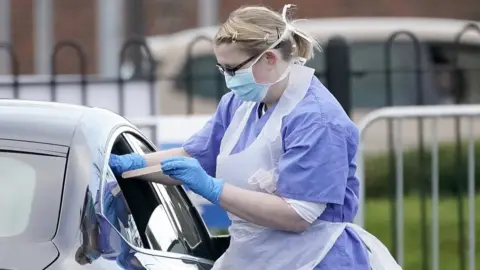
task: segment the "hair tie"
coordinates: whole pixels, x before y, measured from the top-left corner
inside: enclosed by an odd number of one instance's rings
[[[296,5],[292,4],[287,4],[285,5],[284,6],[282,12],[282,18],[285,23],[289,22],[288,21],[287,17],[287,13],[288,9],[293,8],[291,7],[296,7]]]
[[[238,31],[235,31],[232,36],[232,43],[235,43],[237,39],[238,35]]]
[[[265,37],[264,35],[264,42],[267,42],[269,37],[269,33],[266,33]]]
[[[288,22],[287,15],[288,8],[289,9],[293,7],[296,7],[296,5],[292,4],[285,4],[282,11],[282,20],[284,21],[286,29],[292,33],[296,34],[310,42],[315,42],[313,39],[303,34],[302,32],[298,31],[294,25]]]
[[[284,21],[286,30],[290,32],[295,33],[296,31],[295,27],[290,23],[288,22],[287,13],[290,8],[295,7],[297,6],[293,4],[285,4],[282,11],[282,20]]]

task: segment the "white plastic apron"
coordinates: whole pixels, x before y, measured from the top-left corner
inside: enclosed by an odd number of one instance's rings
[[[251,269],[274,270],[310,270],[320,263],[348,225],[353,228],[372,252],[370,260],[373,270],[392,270],[401,269],[396,263],[388,251],[379,240],[356,225],[347,223],[334,223],[317,220],[305,231],[301,233],[291,233],[262,227],[245,221],[229,213],[232,224],[229,228],[231,239],[229,248],[217,261],[212,269],[217,270]],[[223,179],[230,184],[246,189],[274,193],[277,176],[276,163],[283,152],[281,133],[282,118],[290,113],[304,97],[310,85],[315,70],[299,65],[293,65],[289,79],[289,84],[267,122],[258,136],[250,146],[236,154],[230,154],[242,133],[252,111],[255,106],[255,102],[244,102],[236,111],[221,143],[220,153],[217,159],[216,177]]]

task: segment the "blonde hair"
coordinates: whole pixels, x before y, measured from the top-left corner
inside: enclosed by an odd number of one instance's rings
[[[253,56],[261,53],[267,49],[281,38],[284,39],[274,48],[279,50],[284,60],[289,60],[293,57],[309,60],[314,56],[315,49],[320,49],[320,47],[313,37],[304,32],[299,30],[293,26],[296,21],[289,21],[285,13],[293,5],[286,5],[282,14],[263,6],[244,6],[232,12],[226,22],[220,28],[214,39],[215,45],[235,43],[239,45],[242,50],[248,54]],[[282,37],[282,34],[287,30],[287,35]]]

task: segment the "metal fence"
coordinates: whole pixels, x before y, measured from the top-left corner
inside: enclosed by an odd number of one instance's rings
[[[125,87],[133,81],[149,83],[149,113],[176,114],[180,113],[191,114],[196,113],[195,106],[197,100],[212,100],[201,105],[208,108],[199,111],[209,113],[215,109],[215,104],[227,90],[222,76],[216,71],[214,55],[197,57],[195,50],[200,43],[210,43],[211,39],[205,36],[197,36],[186,46],[185,57],[180,65],[182,67],[171,74],[165,74],[161,71],[164,63],[155,60],[144,38],[130,38],[123,45],[119,55],[118,77],[112,78],[96,78],[87,74],[87,57],[80,44],[69,40],[61,41],[54,45],[50,63],[52,72],[47,80],[40,82],[33,81],[23,82],[19,73],[20,64],[15,49],[11,44],[0,43],[0,49],[10,55],[11,67],[11,81],[1,80],[0,85],[0,97],[22,98],[22,89],[31,86],[49,87],[49,95],[41,98],[56,101],[63,101],[57,97],[63,85],[74,85],[80,88],[80,97],[77,103],[89,106],[89,93],[92,85],[115,85],[117,98],[114,110],[122,114],[127,114],[126,103],[130,101],[125,95]],[[480,35],[480,27],[474,23],[469,23],[452,38],[453,59],[447,60],[443,68],[426,67],[423,62],[423,42],[413,32],[402,30],[392,33],[385,41],[382,47],[372,49],[375,54],[384,54],[380,60],[384,62],[382,67],[373,69],[352,67],[352,45],[347,42],[347,38],[340,36],[332,36],[324,46],[324,53],[320,55],[314,67],[318,68],[316,73],[340,102],[349,115],[357,106],[369,106],[368,102],[375,99],[377,104],[372,107],[399,105],[429,105],[440,102],[437,97],[432,99],[431,95],[440,95],[427,86],[425,74],[445,72],[452,78],[452,82],[446,91],[454,103],[469,103],[469,94],[477,96],[475,101],[480,102],[480,92],[468,85],[473,83],[465,79],[466,73],[479,72],[469,78],[480,77],[480,65],[464,67],[460,64],[460,52],[464,45],[462,40],[468,32],[476,31]],[[58,53],[66,49],[74,50],[78,61],[78,77],[66,80],[60,79],[63,75],[58,75]],[[143,57],[148,67],[136,67],[135,78],[125,79],[121,74],[121,68],[125,61],[127,52],[140,49],[144,52]],[[396,57],[409,58],[412,63],[407,67],[396,67]],[[393,56],[400,39],[402,44],[409,43],[409,49],[399,51],[400,56]],[[397,84],[398,76],[408,74],[410,83],[406,84]],[[469,58],[478,58],[480,54],[480,43],[477,43],[475,53]],[[11,89],[11,95],[1,94],[3,89]],[[166,90],[163,82],[171,82]],[[363,81],[375,81],[375,83],[359,82]],[[444,58],[443,53],[439,56],[430,56]],[[142,61],[135,61],[138,65]],[[479,84],[476,80],[473,84]]]
[[[5,51],[9,55],[11,75],[5,76],[0,76],[0,98],[28,99],[63,102],[94,106],[106,107],[123,115],[145,116],[158,114],[157,96],[155,87],[156,79],[156,64],[146,43],[143,38],[131,38],[125,41],[119,53],[120,64],[118,68],[118,76],[114,78],[102,78],[87,74],[87,57],[82,47],[74,41],[68,40],[59,41],[55,45],[50,56],[51,74],[47,76],[31,75],[20,75],[20,65],[15,47],[8,43],[0,43],[0,52]],[[140,48],[144,51],[149,67],[141,78],[125,78],[121,73],[121,67],[125,62],[127,53],[131,50]],[[67,49],[73,51],[77,58],[78,68],[77,74],[71,75],[58,75],[58,67],[59,53]],[[138,98],[140,93],[142,98],[140,105],[131,96]],[[139,115],[136,111],[143,111]]]
[[[451,105],[447,106],[430,106],[394,107],[384,108],[371,112],[358,124],[362,136],[374,123],[380,120],[387,120],[393,123],[394,128],[393,145],[394,150],[391,160],[391,166],[392,208],[391,239],[393,239],[391,248],[399,263],[403,264],[405,258],[404,254],[405,250],[404,241],[409,232],[405,232],[405,213],[412,210],[404,208],[404,197],[406,193],[404,187],[406,170],[413,168],[405,165],[404,153],[405,149],[402,140],[404,129],[402,124],[409,119],[431,119],[428,127],[430,131],[430,150],[421,149],[423,154],[419,155],[419,160],[415,160],[419,168],[430,168],[430,180],[426,174],[417,174],[415,181],[421,191],[421,209],[420,213],[421,233],[420,243],[422,247],[421,260],[422,269],[430,269],[438,270],[440,266],[439,215],[440,189],[441,178],[446,176],[441,174],[439,147],[439,124],[440,118],[454,118],[458,124],[460,116],[466,118],[467,130],[466,148],[467,148],[466,162],[463,154],[464,148],[460,139],[456,141],[452,167],[457,175],[456,184],[452,191],[457,197],[457,212],[448,214],[457,215],[458,226],[458,253],[459,269],[466,269],[466,257],[468,257],[468,269],[474,270],[476,258],[476,212],[475,207],[476,201],[476,190],[475,186],[478,181],[476,177],[476,153],[475,144],[479,134],[474,132],[474,125],[478,126],[474,118],[480,116],[480,105]],[[360,182],[360,207],[356,222],[361,225],[365,225],[365,208],[366,188],[368,184],[369,176],[366,172],[364,145],[361,141],[357,158],[358,168],[358,175]],[[464,211],[463,200],[466,193],[468,213],[468,245],[466,244],[464,228]],[[431,200],[431,228],[428,228],[427,199],[427,192]],[[426,152],[430,152],[430,166],[427,165],[428,161]],[[431,182],[430,193],[426,191],[428,182]],[[447,231],[442,234],[451,234],[455,232]],[[431,254],[431,268],[428,259]],[[428,244],[429,231],[431,240]],[[427,251],[430,245],[431,252]],[[465,183],[467,188],[465,193]]]

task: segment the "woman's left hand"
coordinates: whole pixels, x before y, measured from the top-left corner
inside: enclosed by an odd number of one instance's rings
[[[163,173],[182,182],[194,192],[200,195],[215,204],[218,204],[223,187],[225,181],[209,176],[196,159],[188,157],[173,157],[171,158],[166,158],[161,162]]]

